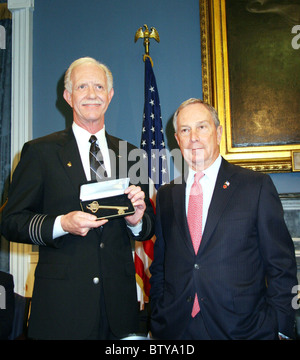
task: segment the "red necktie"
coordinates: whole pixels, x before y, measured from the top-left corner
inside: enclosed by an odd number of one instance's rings
[[[187,220],[188,220],[188,224],[191,237],[195,252],[197,254],[200,244],[202,237],[202,223],[203,201],[203,192],[202,187],[199,181],[205,175],[201,172],[197,172],[194,177],[194,182],[191,188],[189,200]],[[192,312],[192,317],[195,317],[200,310],[199,302],[198,301],[197,294],[196,292]]]

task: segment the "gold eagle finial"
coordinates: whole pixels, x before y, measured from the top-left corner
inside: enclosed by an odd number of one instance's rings
[[[153,27],[151,27],[151,33],[149,30],[148,26],[145,24],[142,28],[141,26],[136,32],[134,40],[135,42],[140,38],[144,38],[145,54],[149,56],[149,50],[150,38],[154,38],[157,42],[160,42],[160,39],[158,31]],[[143,27],[146,29],[143,32]]]

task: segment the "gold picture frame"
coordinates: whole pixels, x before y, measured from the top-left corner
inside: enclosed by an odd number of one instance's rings
[[[292,154],[292,168],[293,172],[300,172],[300,151],[293,151]]]
[[[230,83],[228,53],[226,13],[226,0],[199,0],[200,10],[201,43],[203,100],[213,105],[217,110],[223,130],[223,137],[221,143],[221,154],[228,161],[256,171],[269,172],[288,172],[293,171],[292,160],[293,162],[293,152],[300,151],[300,142],[293,142],[285,144],[269,144],[249,145],[246,143],[241,146],[236,146],[233,142],[233,131],[231,113]],[[299,117],[296,121],[300,121]]]

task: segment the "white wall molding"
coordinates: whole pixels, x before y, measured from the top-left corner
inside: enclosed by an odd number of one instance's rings
[[[8,0],[8,8],[12,13],[12,92],[11,137],[11,172],[12,174],[20,158],[20,154],[23,144],[32,138],[32,59],[33,37],[33,20],[34,0]],[[15,288],[15,292],[21,295],[26,295],[26,283],[29,271],[31,246],[17,243],[10,243],[10,273],[14,276]]]
[[[33,10],[34,8],[34,0],[8,0],[8,8],[11,12],[14,10],[30,9]]]

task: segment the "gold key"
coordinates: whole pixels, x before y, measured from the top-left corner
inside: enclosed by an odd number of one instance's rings
[[[99,209],[114,209],[118,210],[118,214],[121,215],[125,213],[125,210],[128,210],[128,207],[122,206],[116,206],[98,205],[100,204],[96,201],[93,201],[93,202],[89,204],[86,206],[92,213],[96,213]]]

